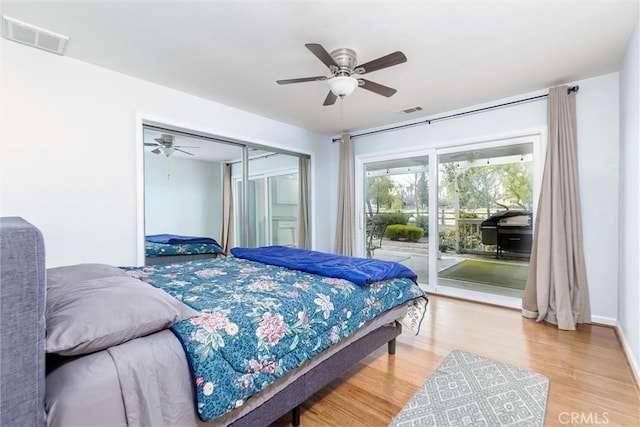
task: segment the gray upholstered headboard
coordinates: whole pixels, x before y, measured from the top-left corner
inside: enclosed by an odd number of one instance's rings
[[[0,221],[0,392],[0,426],[41,426],[45,424],[44,402],[45,392],[44,342],[45,338],[45,292],[46,286],[44,244],[41,232],[35,227],[20,217],[2,217]]]

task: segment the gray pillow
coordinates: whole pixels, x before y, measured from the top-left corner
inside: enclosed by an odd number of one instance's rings
[[[47,289],[59,286],[65,286],[70,283],[75,282],[106,277],[128,277],[126,272],[112,265],[92,263],[86,263],[46,269]]]
[[[101,350],[169,327],[178,321],[194,316],[197,312],[163,291],[125,274],[125,276],[104,277],[64,283],[58,282],[47,289],[46,302],[46,327],[47,333],[45,347],[47,352],[68,356],[85,354]]]

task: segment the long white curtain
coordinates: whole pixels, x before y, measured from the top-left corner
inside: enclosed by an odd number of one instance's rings
[[[354,197],[355,187],[354,166],[355,160],[354,156],[353,143],[351,135],[346,134],[341,137],[340,147],[339,180],[339,193],[335,253],[344,255],[353,256],[355,253],[355,202]]]
[[[298,215],[298,219],[297,223],[298,227],[298,248],[304,249],[308,248],[308,199],[309,195],[308,184],[308,159],[300,156],[299,161],[298,178],[299,176],[299,194]]]
[[[589,323],[591,319],[589,296],[583,247],[581,206],[579,193],[575,93],[569,92],[567,86],[560,86],[550,89],[548,101],[549,119],[549,138],[542,181],[542,186],[537,211],[529,271],[523,299],[523,316],[556,324],[559,329],[574,330],[577,323]]]
[[[223,167],[222,205],[221,245],[228,256],[233,245],[233,206],[232,193],[231,164],[225,163]]]

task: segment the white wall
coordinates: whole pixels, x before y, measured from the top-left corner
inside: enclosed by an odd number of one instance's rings
[[[48,267],[83,262],[102,262],[126,266],[136,262],[139,215],[137,181],[138,167],[142,165],[142,148],[135,142],[141,132],[137,116],[215,135],[312,154],[315,162],[325,160],[330,150],[329,138],[308,131],[173,90],[69,58],[52,54],[2,39],[2,59],[0,128],[0,216],[20,215],[39,227],[45,238]],[[312,184],[314,196],[320,201],[312,211],[317,227],[330,226],[322,207],[332,196],[321,172]],[[314,233],[315,247],[323,251],[330,247],[329,236],[324,232]]]
[[[174,156],[168,157],[145,152],[145,193],[145,234],[175,234],[211,237],[220,241],[221,221],[221,205],[222,199],[221,166],[219,162],[211,162]]]
[[[640,69],[640,20],[631,38],[620,72],[620,199],[619,207],[620,223],[620,243],[619,247],[620,261],[619,314],[618,320],[620,335],[637,378],[640,378],[640,265],[640,228],[639,224],[640,200],[640,176],[639,172],[640,160]]]
[[[581,86],[577,96],[577,113],[579,168],[583,214],[583,226],[585,251],[593,317],[593,321],[614,324],[618,313],[618,144],[619,137],[618,120],[618,74],[614,73],[573,83]],[[355,156],[377,153],[407,151],[422,149],[458,141],[468,141],[499,137],[524,130],[544,129],[546,138],[547,114],[547,103],[545,99],[461,117],[355,139]],[[518,96],[460,110],[464,111],[547,93],[543,91]],[[458,111],[440,113],[434,117],[442,116],[458,112]]]

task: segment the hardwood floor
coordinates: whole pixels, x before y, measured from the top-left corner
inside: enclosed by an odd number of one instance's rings
[[[518,310],[497,307],[432,295],[419,336],[413,336],[406,329],[398,340],[396,355],[388,355],[385,347],[379,349],[344,374],[304,404],[301,413],[301,427],[330,426],[386,426],[407,402],[448,354],[455,349],[464,350],[543,374],[551,380],[545,426],[595,425],[640,427],[640,393],[614,329],[604,326],[580,325],[575,332],[558,330],[555,326],[522,318]],[[272,425],[275,427],[290,425],[291,416],[285,416]]]

